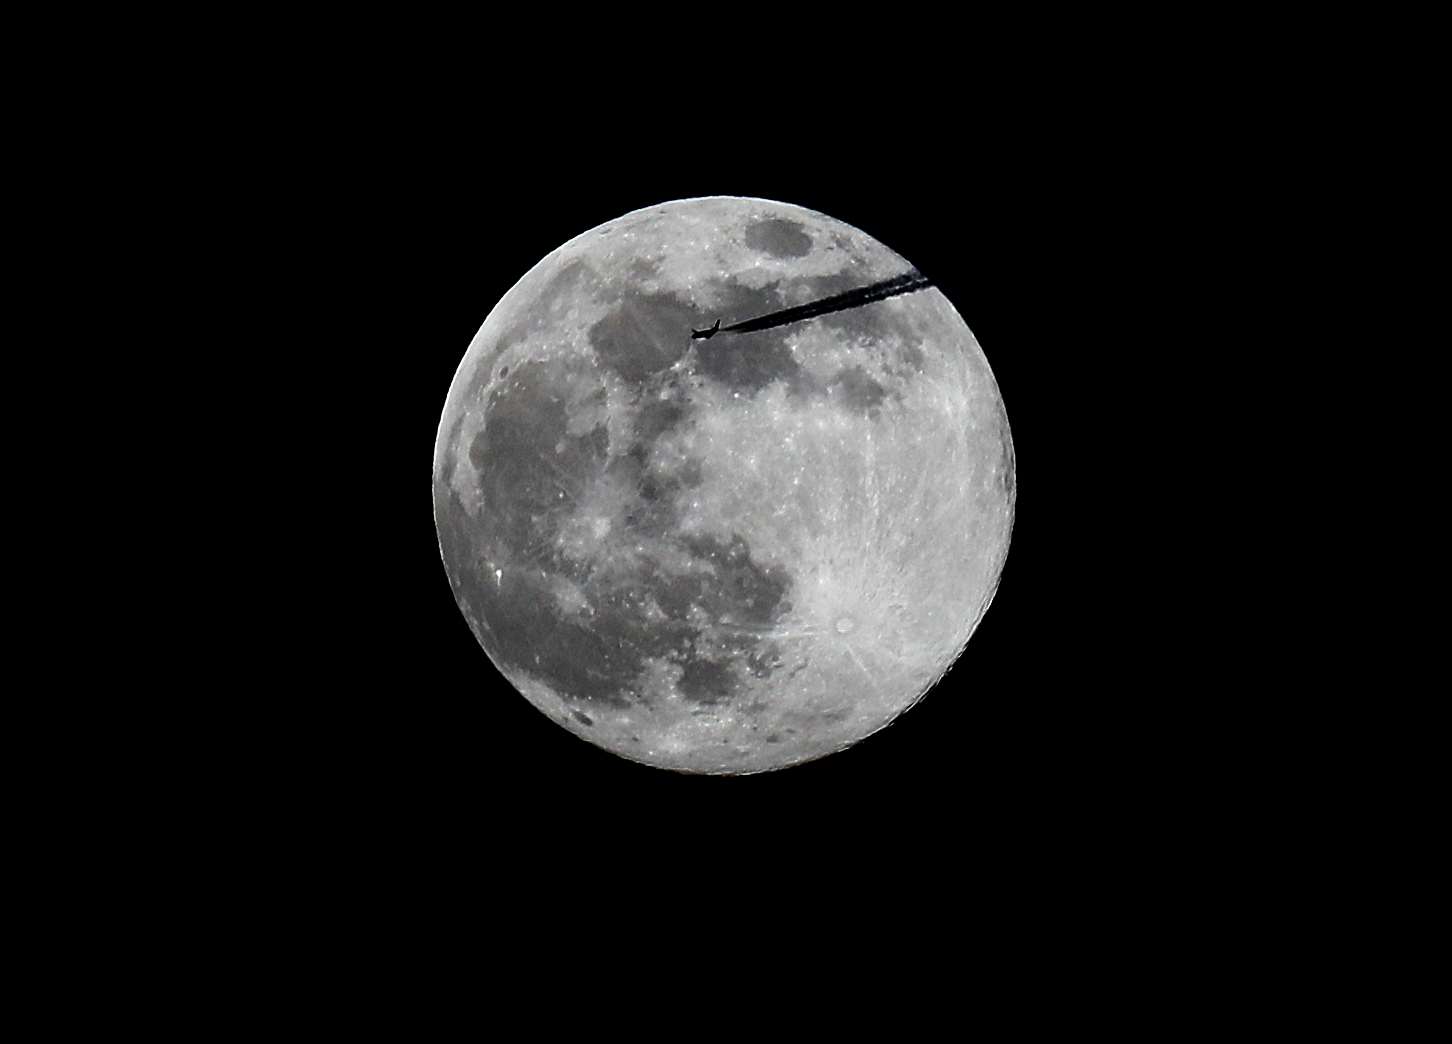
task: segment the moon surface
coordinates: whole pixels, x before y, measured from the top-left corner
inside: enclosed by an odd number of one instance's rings
[[[934,287],[771,329],[692,340],[690,332],[724,318],[727,325],[899,276],[913,266],[870,236],[820,213],[763,199],[715,197],[677,201],[631,213],[576,237],[535,265],[491,311],[459,365],[444,406],[434,454],[434,510],[443,561],[460,610],[492,663],[528,701],[574,734],[631,760],[685,772],[731,774],[782,768],[841,750],[885,726],[928,691],[963,651],[995,591],[1009,543],[1014,501],[1014,462],[1008,422],[994,377],[973,333]]]

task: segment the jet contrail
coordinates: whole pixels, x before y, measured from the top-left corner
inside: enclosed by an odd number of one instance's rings
[[[822,315],[857,307],[880,300],[926,288],[932,285],[931,280],[915,270],[882,282],[851,290],[801,305],[770,313],[720,328],[719,333],[745,333],[767,329],[816,317]]]

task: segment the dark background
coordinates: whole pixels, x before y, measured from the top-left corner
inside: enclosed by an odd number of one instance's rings
[[[1081,128],[1027,126],[1005,138],[923,137],[906,117],[884,143],[839,138],[826,147],[794,136],[748,151],[708,133],[646,138],[626,125],[564,143],[549,135],[509,143],[392,124],[388,135],[348,135],[322,177],[308,183],[330,298],[324,335],[355,360],[327,391],[330,451],[315,461],[321,475],[347,492],[303,523],[309,538],[334,548],[315,603],[307,709],[299,714],[299,759],[323,748],[306,801],[318,803],[308,822],[372,829],[459,852],[486,836],[566,852],[630,838],[693,852],[845,844],[859,859],[886,860],[899,842],[948,850],[975,837],[995,846],[1109,837],[1109,825],[1160,822],[1186,793],[1166,783],[1193,745],[1189,716],[1167,688],[1160,602],[1134,583],[1162,513],[1144,498],[1143,343],[1159,334],[1142,292],[1157,258],[1145,243],[1142,189],[1153,179],[1143,155],[1113,164],[1104,139]],[[1017,517],[1000,588],[961,660],[923,700],[889,727],[846,751],[788,770],[741,778],[696,778],[634,764],[581,741],[549,721],[506,685],[475,641],[455,604],[439,555],[431,509],[431,465],[439,415],[457,363],[492,307],[531,266],[571,237],[629,211],[666,200],[713,194],[760,196],[820,210],[875,236],[933,278],[977,335],[1000,385],[1012,428],[1018,467]]]
[[[1081,63],[1013,61],[981,72],[998,43],[915,17],[907,47],[878,36],[891,19],[863,18],[851,47],[799,46],[719,28],[667,49],[585,38],[589,65],[556,54],[555,35],[462,35],[473,55],[451,62],[428,40],[418,73],[401,60],[399,42],[354,47],[340,25],[303,50],[304,84],[281,78],[265,50],[227,77],[239,103],[226,112],[187,79],[163,78],[164,103],[192,94],[199,111],[165,130],[176,161],[143,167],[205,248],[175,258],[227,292],[190,345],[223,365],[214,382],[179,395],[204,406],[202,483],[221,490],[217,516],[258,515],[222,539],[178,480],[182,524],[209,542],[191,566],[200,592],[177,607],[212,634],[182,702],[142,717],[148,743],[107,736],[123,765],[96,789],[121,804],[123,826],[160,807],[178,857],[139,864],[164,887],[199,878],[210,907],[284,917],[289,930],[333,909],[340,938],[376,941],[390,925],[430,926],[474,960],[496,959],[493,925],[555,910],[604,940],[638,937],[689,973],[696,955],[740,936],[787,955],[815,914],[853,931],[859,910],[898,916],[905,898],[925,900],[919,923],[957,949],[977,946],[986,911],[1009,923],[1021,951],[1059,952],[1063,923],[1094,914],[1085,949],[1120,931],[1120,896],[1210,910],[1225,881],[1255,881],[1261,854],[1221,869],[1204,838],[1234,829],[1257,746],[1266,752],[1264,686],[1291,683],[1292,664],[1267,679],[1235,650],[1247,627],[1228,612],[1193,618],[1188,608],[1216,593],[1233,598],[1246,570],[1208,567],[1219,533],[1253,528],[1257,506],[1238,485],[1255,460],[1185,453],[1189,391],[1215,400],[1213,430],[1255,427],[1238,412],[1261,362],[1198,333],[1239,287],[1241,257],[1269,250],[1257,236],[1209,250],[1238,183],[1261,195],[1265,157],[1215,128],[1239,126],[1215,110],[1240,66],[1217,52],[1195,90],[1057,30]],[[527,269],[567,239],[642,205],[714,193],[763,196],[818,209],[872,234],[932,277],[977,334],[1004,395],[1018,459],[1018,514],[1000,590],[960,662],[915,709],[852,749],[782,772],[736,779],[688,777],[628,763],[564,733],[501,682],[454,606],[431,520],[431,464],[439,414],[457,363],[488,311]],[[869,981],[933,961],[934,947],[873,952]],[[103,180],[140,151],[126,136],[84,166]],[[1298,822],[1315,779],[1299,780],[1264,833]],[[210,398],[242,368],[261,378],[234,405]],[[237,353],[210,351],[215,328],[248,319]],[[85,861],[86,873],[136,856],[135,836]],[[103,695],[121,716],[137,703],[115,673]],[[121,786],[140,770],[155,776],[155,793],[134,801]],[[237,623],[214,620],[216,602],[245,590]],[[1156,65],[1181,65],[1176,40],[1150,42]],[[547,935],[552,970],[577,968],[572,952]],[[1211,867],[1219,879],[1179,886],[1178,867]],[[411,962],[434,942],[391,949],[387,965]],[[534,42],[522,69],[501,69],[508,51]],[[1298,120],[1299,100],[1266,135],[1279,137]],[[169,659],[177,640],[161,632],[157,655]],[[104,611],[146,618],[117,598]],[[213,888],[211,866],[236,873]],[[216,253],[237,267],[219,279]]]

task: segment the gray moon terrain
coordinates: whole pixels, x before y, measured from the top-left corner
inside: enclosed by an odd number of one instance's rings
[[[1014,506],[1014,462],[1008,422],[994,377],[973,334],[946,298],[934,287],[765,330],[693,340],[690,332],[724,318],[726,325],[892,278],[913,266],[859,230],[814,211],[761,199],[715,197],[677,201],[631,213],[576,237],[535,265],[491,311],[459,365],[444,407],[434,455],[434,511],[444,565],[463,616],[494,666],[535,706],[574,734],[628,759],[684,772],[730,774],[778,769],[840,750],[884,727],[927,692],[961,654],[993,595],[1007,553]]]

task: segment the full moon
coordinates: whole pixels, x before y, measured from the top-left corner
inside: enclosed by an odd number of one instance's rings
[[[884,727],[923,696],[961,655],[995,592],[1008,547],[1014,508],[1014,461],[1008,422],[994,377],[975,336],[942,293],[930,287],[751,332],[727,332],[733,324],[899,277],[913,266],[873,238],[821,213],[763,199],[715,197],[676,201],[631,213],[584,233],[541,260],[496,305],[466,351],[447,395],[433,455],[434,515],[445,568],[462,615],[495,668],[534,706],[579,737],[628,759],[687,773],[740,774],[783,768],[839,751]],[[719,320],[724,328],[711,338],[691,336]]]

